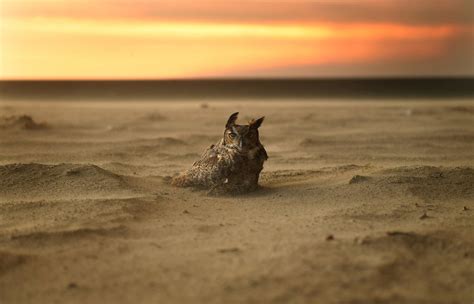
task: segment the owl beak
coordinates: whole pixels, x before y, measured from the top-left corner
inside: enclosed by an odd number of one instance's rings
[[[239,140],[239,145],[238,146],[239,150],[242,150],[242,139]]]

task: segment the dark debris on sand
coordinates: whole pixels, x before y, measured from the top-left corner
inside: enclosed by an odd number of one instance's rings
[[[349,184],[355,184],[365,182],[370,180],[370,178],[366,176],[358,175],[354,175],[356,176],[353,176],[349,182]]]

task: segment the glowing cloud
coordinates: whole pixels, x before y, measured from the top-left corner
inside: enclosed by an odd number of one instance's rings
[[[468,65],[451,64],[454,55],[460,61],[468,62],[473,39],[473,28],[464,14],[457,23],[433,13],[433,18],[422,24],[415,22],[396,22],[395,14],[388,14],[387,20],[375,20],[362,11],[361,7],[381,9],[396,5],[394,1],[388,0],[375,2],[367,0],[359,7],[352,2],[347,5],[355,11],[337,13],[321,3],[309,1],[298,1],[293,7],[287,2],[277,2],[276,16],[272,19],[266,2],[246,0],[241,6],[254,8],[251,18],[242,13],[242,9],[228,10],[233,5],[204,0],[198,8],[195,1],[178,0],[196,9],[191,12],[189,7],[179,10],[169,1],[161,2],[138,0],[133,4],[127,0],[117,1],[87,1],[92,7],[79,0],[36,0],[24,1],[0,0],[6,7],[1,23],[2,37],[0,79],[47,78],[156,78],[258,76],[285,77],[285,67],[302,66],[312,67],[315,71],[304,76],[325,76],[318,72],[318,66],[351,66],[356,65],[362,67],[356,75],[370,75],[370,66],[385,61],[388,75],[391,67],[405,65],[408,74],[473,74],[474,67]],[[431,69],[412,71],[410,66],[424,61]],[[308,9],[316,5],[326,10],[328,16],[324,17]],[[444,9],[458,10],[462,3],[455,5],[440,1]],[[294,20],[294,14],[284,14],[283,8],[296,11],[301,20]],[[355,76],[344,74],[344,69],[340,69],[340,76]],[[265,74],[258,71],[273,71]]]

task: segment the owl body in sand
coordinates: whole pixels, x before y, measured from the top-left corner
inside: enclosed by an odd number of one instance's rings
[[[248,125],[240,125],[236,124],[238,112],[231,115],[226,124],[223,138],[217,143],[205,150],[200,159],[193,164],[192,167],[179,175],[172,180],[172,184],[179,187],[191,187],[207,189],[212,193],[231,193],[235,194],[249,192],[257,189],[258,185],[259,175],[263,168],[263,164],[268,158],[266,151],[262,144],[260,143],[258,130],[264,120],[264,116],[255,120],[251,120]]]

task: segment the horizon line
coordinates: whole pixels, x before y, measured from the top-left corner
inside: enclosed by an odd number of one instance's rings
[[[61,79],[57,78],[47,79],[0,79],[0,83],[13,82],[182,82],[186,82],[193,81],[197,82],[202,81],[243,81],[247,82],[254,81],[319,81],[358,80],[372,81],[393,80],[438,80],[442,79],[451,80],[474,80],[474,75],[416,75],[414,76],[402,75],[388,76],[343,76],[313,77],[205,77],[173,78],[96,78],[73,78]]]

